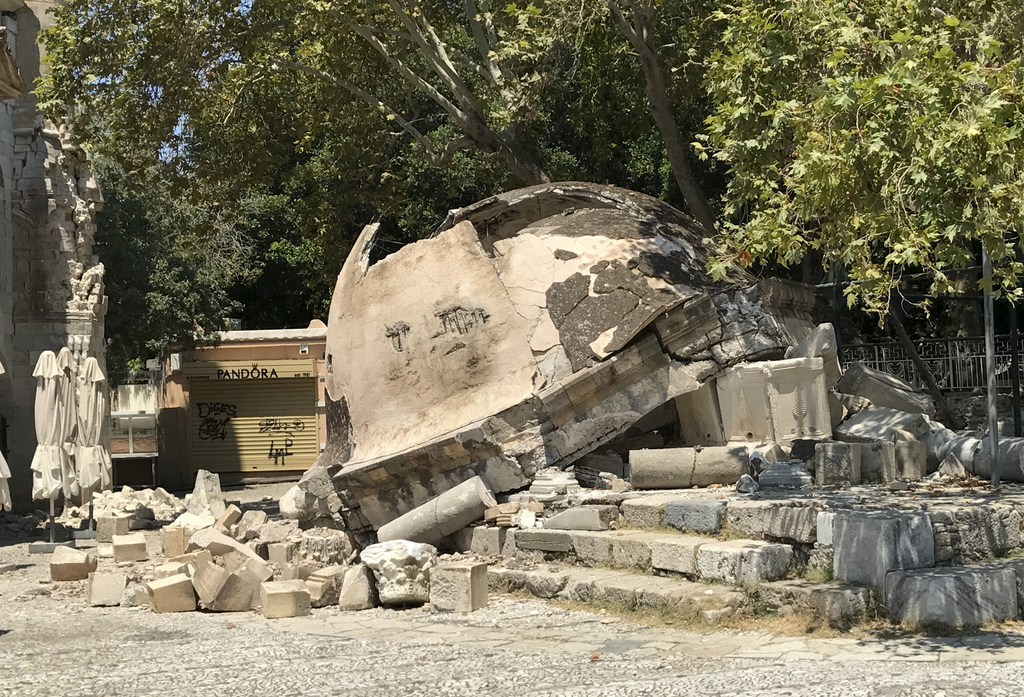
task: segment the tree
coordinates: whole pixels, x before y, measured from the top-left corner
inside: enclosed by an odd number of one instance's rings
[[[57,6],[47,44],[53,66],[38,90],[43,107],[56,117],[70,120],[85,140],[130,172],[141,172],[163,161],[187,170],[205,163],[186,159],[197,152],[196,141],[227,146],[213,151],[214,157],[237,153],[251,131],[259,130],[261,109],[283,107],[298,144],[315,143],[337,118],[372,120],[376,129],[385,124],[413,142],[420,155],[434,166],[447,167],[456,153],[469,149],[492,154],[524,185],[550,180],[534,149],[524,145],[521,126],[533,116],[541,77],[537,68],[553,33],[534,3],[513,4],[495,13],[487,0],[452,2],[322,0],[236,2],[229,0],[69,0]]]
[[[635,50],[644,74],[650,111],[663,141],[674,176],[685,201],[694,216],[710,234],[716,230],[717,214],[705,195],[690,165],[689,147],[684,139],[674,115],[665,76],[665,68],[657,45],[654,15],[656,11],[655,5],[664,4],[653,0],[605,0],[615,22]]]
[[[720,275],[729,261],[796,263],[811,250],[821,250],[826,263],[843,265],[853,281],[846,291],[848,300],[884,315],[907,270],[928,274],[932,293],[956,292],[956,276],[950,271],[972,263],[982,245],[997,265],[996,290],[1021,298],[1017,280],[1022,269],[1012,255],[1024,220],[1022,78],[1023,6],[1008,0],[739,0],[716,16],[723,26],[722,47],[714,56],[707,83],[717,105],[709,123],[703,156],[715,156],[731,168],[723,239],[729,251],[711,269]]]

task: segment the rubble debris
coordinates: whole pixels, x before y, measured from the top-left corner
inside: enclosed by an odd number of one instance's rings
[[[366,566],[362,564],[347,568],[339,595],[338,604],[340,611],[355,611],[369,609],[377,606],[379,602],[376,586],[375,574]]]
[[[96,521],[98,539],[103,526],[103,542],[110,542],[110,537],[114,534],[128,534],[131,520],[147,520],[164,522],[173,520],[185,511],[185,506],[182,501],[162,488],[135,490],[127,485],[116,491],[98,491],[93,493],[91,501],[93,516]],[[89,513],[89,503],[79,507],[67,504],[58,520],[66,524],[87,518]],[[108,521],[101,524],[101,520],[111,517],[123,518],[127,521]],[[112,529],[105,526],[114,525]]]
[[[740,493],[750,494],[757,492],[759,486],[757,481],[750,474],[743,474],[736,484],[736,490]]]
[[[886,407],[904,412],[925,414],[930,417],[935,415],[934,405],[928,396],[918,391],[910,384],[892,375],[866,366],[855,361],[847,369],[836,385],[837,392],[864,398],[879,407]]]
[[[863,442],[860,446],[861,458],[861,481],[871,483],[883,483],[899,478],[896,457],[896,444],[890,441]]]
[[[98,543],[111,543],[114,536],[120,536],[129,534],[132,515],[121,513],[100,515],[96,517],[96,539]]]
[[[181,574],[191,575],[188,564],[175,561],[169,561],[153,568],[152,574],[155,579],[159,579]]]
[[[249,531],[266,523],[268,518],[266,512],[261,510],[248,510],[243,513],[241,518],[237,524],[236,533],[236,537],[244,538]]]
[[[242,514],[240,509],[232,503],[226,507],[224,512],[216,521],[214,526],[226,532],[234,525],[238,522]]]
[[[374,574],[380,602],[385,605],[423,604],[429,601],[429,572],[437,564],[437,551],[432,545],[403,540],[392,540],[371,545],[362,550],[360,559]]]
[[[967,472],[964,466],[955,454],[950,453],[941,462],[937,471],[938,474],[943,477],[958,478],[966,476]]]
[[[445,492],[439,496],[384,525],[377,532],[378,541],[404,540],[433,544],[482,518],[485,510],[497,505],[493,493],[481,477],[473,477]]]
[[[544,505],[536,501],[509,501],[489,508],[484,511],[484,521],[488,523],[492,523],[499,527],[514,527],[516,516],[522,510],[528,510],[536,514],[540,514],[544,512]]]
[[[127,579],[124,573],[116,572],[91,572],[88,578],[88,596],[90,606],[117,606],[121,603],[127,584]]]
[[[207,550],[214,557],[219,557],[237,551],[247,558],[262,562],[261,558],[249,547],[229,537],[213,527],[201,529],[192,535],[186,548],[186,552],[195,552],[201,550]]]
[[[196,474],[195,484],[192,494],[186,497],[185,504],[188,513],[201,518],[209,518],[211,525],[226,512],[226,504],[221,489],[219,475],[208,471],[200,469]]]
[[[528,494],[533,500],[547,503],[564,502],[571,496],[579,494],[582,490],[574,474],[553,469],[546,469],[536,474],[528,490]]]
[[[849,417],[835,432],[835,438],[844,442],[893,441],[897,428],[911,433],[915,438],[923,438],[930,430],[927,419],[923,414],[906,412],[886,407],[871,406]]]
[[[120,601],[120,607],[130,608],[131,607],[149,607],[149,596],[145,585],[137,582],[129,582]]]
[[[310,611],[310,596],[304,581],[300,580],[282,580],[261,583],[260,596],[263,616],[268,619],[304,616],[308,615]]]
[[[206,563],[198,565],[191,577],[198,599],[200,607],[213,612],[240,612],[250,610],[253,604],[253,597],[260,587],[254,578],[228,570],[214,563]]]
[[[143,534],[137,532],[124,535],[114,535],[112,540],[113,548],[113,557],[115,562],[121,562],[144,561],[148,559],[148,554],[146,540]]]
[[[332,565],[313,572],[306,581],[307,587],[310,593],[311,607],[318,608],[338,603],[345,576],[351,567],[344,565]]]
[[[543,524],[543,528],[556,529],[581,530],[609,530],[619,517],[619,510],[617,506],[611,505],[584,505],[570,508],[546,519]]]
[[[187,612],[196,610],[196,598],[192,581],[187,575],[183,574],[173,576],[144,583],[148,597],[149,605],[153,611],[158,613]]]
[[[458,562],[440,564],[431,569],[430,577],[429,601],[433,609],[442,612],[470,613],[487,606],[488,600],[488,592],[487,563]]]
[[[631,484],[634,489],[662,489],[685,488],[715,484],[733,484],[744,474],[752,473],[746,444],[732,444],[727,446],[718,446],[687,448],[664,448],[653,450],[630,451]]]
[[[759,280],[739,267],[728,268],[725,280],[711,281],[705,267],[713,254],[697,224],[654,198],[611,187],[571,182],[541,185],[504,193],[451,213],[433,237],[415,242],[380,260],[373,252],[380,226],[371,224],[361,233],[339,276],[329,317],[326,382],[327,448],[298,483],[306,497],[284,497],[285,515],[331,516],[339,526],[358,534],[368,534],[476,475],[498,494],[523,489],[546,467],[566,469],[590,453],[613,454],[670,444],[680,424],[678,397],[703,390],[703,384],[740,362],[778,358],[811,330],[811,287],[778,280]],[[780,392],[776,401],[795,400],[781,428],[791,438],[804,431],[824,438],[831,432],[824,400],[804,397],[804,388]],[[789,360],[799,375],[824,374],[822,357]],[[459,284],[434,284],[423,281],[459,268]],[[701,444],[720,439],[704,432]]]
[[[86,580],[89,574],[97,570],[97,557],[93,553],[64,546],[54,548],[49,565],[51,581],[69,581]]]

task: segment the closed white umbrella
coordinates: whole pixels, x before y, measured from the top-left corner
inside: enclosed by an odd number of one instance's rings
[[[60,379],[61,405],[61,442],[63,451],[61,466],[61,476],[62,490],[66,500],[79,495],[80,491],[74,460],[74,453],[76,448],[77,418],[77,401],[76,379],[71,350],[64,346],[57,354],[57,363],[62,372]]]
[[[107,428],[109,407],[106,378],[96,358],[90,356],[85,362],[79,377],[78,392],[77,430],[75,458],[79,483],[82,489],[92,492],[111,489],[112,484],[112,470],[108,444],[109,433]]]
[[[51,351],[44,351],[40,356],[33,373],[37,380],[34,415],[37,445],[31,464],[33,475],[32,495],[34,499],[45,500],[53,500],[62,489],[62,464],[64,459],[62,417],[62,380],[64,373],[58,365],[55,354]]]

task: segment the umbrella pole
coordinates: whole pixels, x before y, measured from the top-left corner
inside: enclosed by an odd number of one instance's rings
[[[56,532],[55,509],[54,497],[49,498],[50,533],[50,540],[51,544],[56,543]]]

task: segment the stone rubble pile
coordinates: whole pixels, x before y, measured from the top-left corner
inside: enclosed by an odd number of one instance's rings
[[[93,517],[97,520],[107,517],[122,517],[130,521],[131,529],[142,529],[154,527],[157,522],[166,522],[174,520],[186,510],[185,503],[162,488],[137,490],[125,485],[118,491],[95,492],[92,497],[92,507]],[[63,514],[58,518],[58,522],[72,524],[89,517],[89,503],[80,506],[66,505]]]

